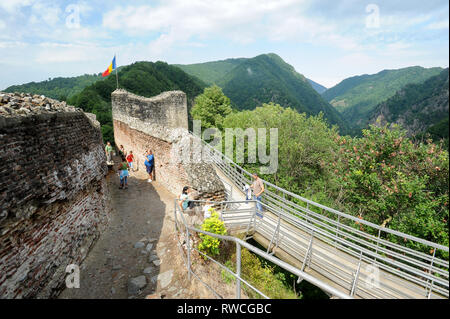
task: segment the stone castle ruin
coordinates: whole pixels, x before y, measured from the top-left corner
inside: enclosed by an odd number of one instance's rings
[[[106,178],[108,170],[100,126],[94,115],[44,96],[19,93],[0,93],[0,298],[52,298],[57,296],[65,286],[66,268],[70,264],[81,265],[98,238],[108,225],[111,213],[110,200]],[[180,194],[183,186],[187,185],[194,189],[193,199],[225,200],[224,186],[210,163],[187,163],[177,160],[181,151],[185,154],[193,137],[188,132],[187,102],[185,93],[178,91],[166,92],[152,98],[140,97],[122,90],[116,90],[112,95],[112,107],[116,145],[124,145],[126,150],[133,150],[139,169],[145,172],[143,152],[151,148],[155,155],[155,165],[156,181],[176,195]]]
[[[56,101],[39,95],[0,93],[0,298],[48,298],[57,295],[65,283],[66,266],[70,264],[81,264],[89,250],[108,222],[109,214],[105,176],[107,172],[100,125],[95,119],[95,115],[85,113],[62,102]]]
[[[114,133],[116,145],[123,145],[126,151],[132,150],[135,155],[139,169],[145,171],[143,153],[150,148],[155,156],[155,172],[156,180],[175,195],[179,195],[186,184],[196,191],[192,195],[196,199],[208,199],[218,201],[225,200],[224,186],[218,177],[212,165],[201,161],[194,161],[194,150],[200,150],[194,146],[193,137],[188,132],[187,95],[181,91],[170,91],[151,98],[144,98],[120,89],[112,92],[112,108],[114,128]],[[189,157],[192,161],[185,158]]]

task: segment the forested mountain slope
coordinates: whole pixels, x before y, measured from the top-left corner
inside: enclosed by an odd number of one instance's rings
[[[369,122],[373,124],[378,122],[380,126],[388,123],[393,123],[400,124],[408,131],[408,135],[412,136],[426,132],[430,129],[436,139],[448,137],[449,97],[449,69],[447,68],[437,75],[430,78],[424,82],[419,84],[410,84],[395,93],[395,95],[379,105],[371,112]]]
[[[332,124],[336,124],[345,131],[347,126],[341,115],[314,90],[306,78],[302,75],[296,72],[292,66],[283,61],[280,57],[275,54],[264,54],[253,58],[245,60],[230,71],[221,79],[217,83],[231,100],[234,107],[241,110],[246,109],[252,109],[265,103],[274,102],[286,107],[290,107],[300,112],[304,112],[310,115],[315,115],[320,112],[324,112],[324,117]]]
[[[412,83],[421,83],[432,76],[439,74],[443,68],[425,68],[417,66],[393,70],[384,70],[378,73],[370,75],[364,75],[347,78],[335,86],[325,91],[321,96],[329,102],[356,128],[362,128],[367,121],[370,113],[378,104],[393,96],[395,93],[406,85]]]
[[[187,94],[189,108],[192,104],[193,100],[197,95],[201,93],[206,84],[199,80],[189,75],[177,67],[169,65],[166,62],[137,62],[127,66],[121,67],[118,74],[119,82],[119,87],[138,95],[149,97],[171,90],[181,90]],[[105,140],[113,140],[111,104],[111,94],[116,88],[116,79],[115,74],[111,74],[105,80],[97,82],[83,89],[80,93],[75,95],[68,99],[67,103],[82,108],[84,111],[96,114],[102,126],[103,135]]]
[[[82,91],[86,87],[102,79],[101,73],[91,75],[87,74],[74,77],[59,77],[39,82],[31,82],[20,85],[14,85],[9,87],[4,90],[6,92],[21,92],[41,95],[60,100],[64,100]]]

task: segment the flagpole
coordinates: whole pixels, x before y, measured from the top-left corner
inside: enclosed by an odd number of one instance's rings
[[[118,80],[117,65],[117,58],[115,53],[116,69],[115,67],[116,75],[116,82],[117,88],[116,86],[117,90],[119,87]]]

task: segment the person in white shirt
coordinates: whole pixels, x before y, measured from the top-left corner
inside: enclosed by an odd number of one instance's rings
[[[210,217],[211,217],[211,212],[212,204],[211,202],[207,202],[204,206],[203,209],[204,219],[206,219]]]
[[[251,192],[252,192],[250,185],[246,184],[243,186],[243,190],[246,196],[246,200],[251,200],[252,198]]]

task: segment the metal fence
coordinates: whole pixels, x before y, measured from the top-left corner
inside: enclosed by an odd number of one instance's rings
[[[257,218],[253,217],[253,231],[262,234],[270,241],[267,253],[275,248],[283,246],[301,259],[304,265],[307,261],[319,270],[343,286],[349,288],[350,295],[354,293],[359,278],[362,274],[360,265],[373,265],[381,270],[387,282],[392,281],[390,286],[382,287],[377,295],[366,291],[360,293],[368,298],[378,298],[384,294],[384,298],[398,297],[411,298],[433,298],[448,297],[449,285],[449,274],[448,247],[371,223],[314,202],[263,180],[265,191],[262,197],[264,210],[272,215],[265,216],[260,226],[255,228]],[[202,159],[212,163],[239,189],[251,182],[251,174],[205,142],[201,141],[204,145]],[[322,244],[322,252],[315,250],[322,263],[309,260],[314,241]],[[342,252],[341,257],[357,265],[348,267],[348,263],[331,259],[335,251]],[[298,242],[295,231],[310,244],[305,245]],[[441,255],[447,255],[446,259],[439,258],[435,252],[441,251]],[[334,266],[341,262],[340,268]],[[424,246],[429,253],[423,252]]]
[[[223,297],[203,280],[200,275],[194,272],[192,265],[192,252],[196,251],[202,256],[214,263],[234,277],[236,282],[236,291],[235,298],[241,299],[241,285],[244,284],[252,290],[264,298],[268,299],[269,297],[255,287],[250,283],[241,277],[241,247],[243,247],[303,279],[320,288],[329,294],[336,297],[344,299],[352,299],[352,297],[338,290],[324,282],[281,260],[236,237],[220,235],[208,232],[188,225],[185,217],[178,204],[178,200],[174,199],[174,210],[175,228],[178,233],[185,233],[185,238],[184,243],[178,240],[179,246],[184,260],[187,267],[188,277],[189,281],[193,275],[212,292],[218,299]],[[213,258],[207,255],[195,247],[191,247],[190,240],[194,233],[205,234],[223,240],[234,242],[236,245],[236,273]],[[250,210],[255,213],[256,209],[255,201],[227,201],[223,202],[201,201],[193,201],[197,203],[206,203],[218,206],[219,212],[223,213],[227,211],[227,207],[235,207],[227,212],[229,214],[236,211],[235,206],[244,203],[247,205],[251,204],[254,206]],[[183,244],[186,244],[186,252],[183,251]]]

